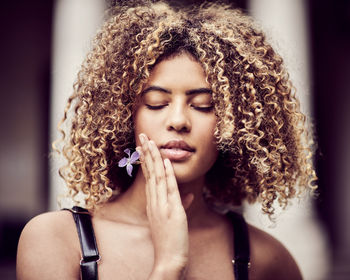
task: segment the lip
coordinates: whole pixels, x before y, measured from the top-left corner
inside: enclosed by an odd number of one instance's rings
[[[172,161],[182,161],[186,160],[192,156],[195,151],[195,149],[188,145],[185,141],[181,140],[171,140],[164,145],[160,147],[160,151],[164,157],[165,157]]]

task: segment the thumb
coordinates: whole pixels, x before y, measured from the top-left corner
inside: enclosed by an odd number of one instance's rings
[[[188,194],[182,198],[182,204],[185,210],[187,210],[192,203],[194,199],[194,197],[193,193],[190,193]]]

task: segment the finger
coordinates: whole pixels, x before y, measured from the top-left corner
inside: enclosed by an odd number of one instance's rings
[[[136,147],[136,150],[139,152],[140,156],[140,163],[143,175],[144,175],[146,182],[148,181],[149,176],[149,172],[146,166],[145,159],[145,155],[143,154],[145,154],[142,148],[143,147]]]
[[[145,178],[149,176],[145,174],[148,172],[144,162],[144,156],[141,147],[136,147],[136,149],[138,152],[140,156],[140,158],[141,168]],[[147,203],[146,207],[147,213],[148,218],[149,216],[149,205],[150,199],[149,188],[147,184],[145,184],[146,204]],[[147,179],[146,180],[147,182]]]
[[[154,173],[155,173],[154,169],[154,165],[152,157],[150,151],[149,141],[146,135],[142,134],[140,134],[140,139],[142,146],[142,150],[144,157],[144,166],[147,174],[146,181],[146,188],[148,188],[149,198],[149,204],[151,208],[151,209],[155,209],[157,206],[157,204],[156,181]]]
[[[136,147],[136,149],[138,152],[140,156],[139,158],[142,172],[145,178],[145,179],[149,177],[148,172],[145,165],[144,156],[143,152],[141,147],[137,146],[139,147]]]
[[[141,134],[140,133],[139,137],[141,144],[141,146],[136,148],[138,149],[137,150],[140,154],[141,166],[143,174],[146,180],[148,180],[149,176],[149,172],[146,166],[145,160],[145,156],[144,145],[145,140]]]
[[[146,209],[147,217],[149,218],[151,217],[150,206],[150,198],[149,187],[147,183],[148,173],[147,169],[145,166],[144,156],[142,151],[141,147],[136,147],[136,149],[139,153],[140,157],[141,168],[144,175],[146,181],[145,186],[146,204]]]
[[[165,175],[165,169],[161,155],[156,145],[153,141],[149,141],[150,147],[150,152],[153,160],[154,166],[154,174],[156,181],[157,187],[156,185],[157,201],[160,206],[165,205],[167,201],[167,187]]]
[[[169,159],[166,158],[164,161],[165,170],[166,174],[166,179],[168,190],[168,200],[176,205],[182,204],[181,203],[181,199],[179,191],[173,168]]]

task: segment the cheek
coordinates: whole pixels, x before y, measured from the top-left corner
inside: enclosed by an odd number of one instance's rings
[[[217,119],[214,118],[201,122],[201,124],[198,128],[198,134],[199,134],[201,139],[208,139],[209,147],[212,143],[215,147],[214,141],[215,143],[214,133],[216,125],[216,120]]]
[[[159,124],[157,123],[159,119],[155,118],[145,111],[145,109],[138,109],[135,114],[134,119],[134,131],[136,143],[138,145],[140,145],[139,141],[138,136],[141,132],[145,134],[150,138],[155,135],[157,131],[157,127],[159,127]]]
[[[205,155],[210,169],[213,164],[214,164],[217,158],[219,153],[217,149],[217,147],[214,141],[214,139],[212,139],[212,141],[207,143],[205,151]]]
[[[208,126],[210,128],[208,129],[210,132],[210,136],[208,136],[208,139],[212,139],[211,140],[209,144],[208,150],[210,150],[212,154],[212,156],[214,160],[215,161],[218,155],[218,152],[216,142],[214,135],[214,133],[216,126],[216,118],[214,118],[210,123]]]
[[[138,146],[140,145],[139,137],[138,137],[140,133],[144,131],[143,125],[144,127],[144,122],[140,121],[142,120],[142,112],[139,110],[137,110],[134,116],[134,120],[133,118],[134,124],[134,135],[137,147]]]
[[[198,141],[199,141],[204,144],[203,145],[203,149],[207,158],[208,162],[214,163],[215,162],[218,155],[217,146],[215,142],[214,133],[214,132],[216,125],[216,121],[214,118],[213,120],[207,121],[205,125],[200,126],[200,130],[198,133]]]

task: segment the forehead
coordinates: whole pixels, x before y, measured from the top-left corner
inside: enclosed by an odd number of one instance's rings
[[[146,86],[150,86],[154,85],[172,88],[185,88],[187,89],[201,87],[209,87],[209,85],[206,81],[206,77],[203,68],[200,63],[195,60],[191,55],[186,53],[180,54],[163,60],[157,64],[155,66],[152,70],[148,81]]]

